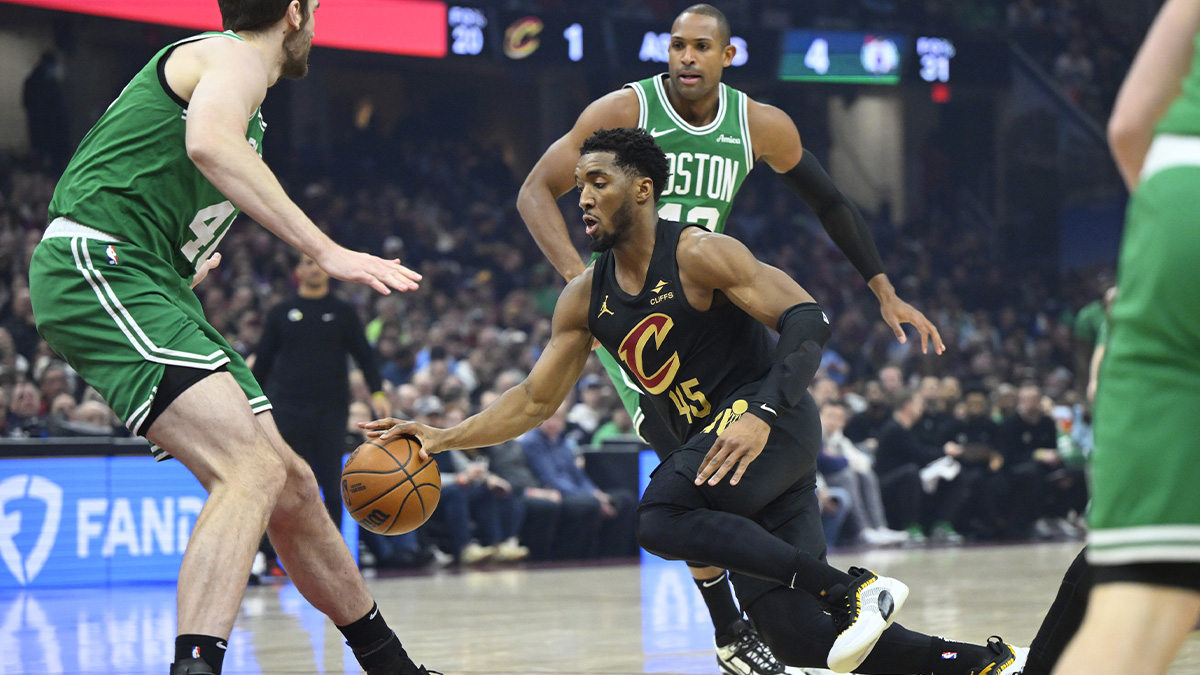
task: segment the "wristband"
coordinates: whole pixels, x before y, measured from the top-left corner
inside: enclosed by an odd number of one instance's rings
[[[771,406],[765,403],[759,403],[750,405],[744,414],[748,414],[757,417],[766,423],[772,429],[778,418],[778,412]]]

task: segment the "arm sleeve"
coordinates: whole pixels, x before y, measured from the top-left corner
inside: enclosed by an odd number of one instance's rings
[[[854,266],[866,281],[885,271],[871,233],[860,212],[836,186],[814,155],[806,149],[797,165],[785,173],[779,174],[786,185],[809,205],[834,243]]]
[[[364,328],[353,308],[347,303],[344,308],[347,317],[346,323],[348,350],[359,367],[369,388],[371,393],[382,391],[382,381],[378,356],[367,340]]]
[[[796,305],[786,310],[780,318],[778,328],[780,336],[776,348],[774,365],[765,378],[759,393],[764,402],[758,409],[750,408],[747,412],[761,418],[769,424],[773,424],[781,410],[793,407],[799,403],[820,366],[823,347],[831,336],[827,317],[818,304],[809,302]]]
[[[282,305],[278,305],[268,313],[256,353],[255,364],[252,372],[261,387],[266,389],[274,362],[281,344],[281,338],[278,320],[282,313],[281,309]]]

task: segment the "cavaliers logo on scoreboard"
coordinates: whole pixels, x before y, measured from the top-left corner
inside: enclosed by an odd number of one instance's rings
[[[673,352],[654,373],[648,373],[647,352],[652,350],[656,353],[662,346],[674,323],[668,315],[656,313],[648,316],[641,321],[628,333],[619,346],[618,353],[621,359],[635,375],[648,394],[655,395],[663,393],[671,386],[680,366],[680,359],[677,352]],[[652,348],[649,344],[651,339],[655,340]]]
[[[535,16],[528,16],[515,21],[506,28],[503,45],[503,52],[510,59],[518,60],[526,58],[533,54],[540,46],[540,35],[545,27],[542,20]]]

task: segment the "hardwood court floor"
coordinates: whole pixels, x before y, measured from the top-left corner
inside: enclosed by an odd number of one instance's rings
[[[384,612],[416,660],[448,674],[491,675],[525,673],[609,675],[648,673],[716,674],[708,617],[682,563],[656,563],[549,569],[507,569],[372,579],[369,583]],[[913,590],[900,620],[910,628],[978,642],[995,633],[1024,646],[1032,638],[1066,568],[1079,549],[1079,543],[854,552],[831,556],[835,565],[861,564],[905,580]],[[110,673],[163,675],[170,660],[174,634],[174,589],[169,585],[85,589],[42,590],[0,595],[0,673]],[[249,588],[225,664],[225,673],[300,675],[360,672],[337,631],[302,599],[290,583]],[[1171,673],[1200,673],[1200,634],[1186,644]]]

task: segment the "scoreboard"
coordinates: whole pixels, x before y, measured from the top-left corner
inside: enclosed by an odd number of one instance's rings
[[[572,9],[549,12],[519,12],[478,5],[437,0],[340,0],[322,5],[314,43],[318,46],[428,58],[487,61],[519,69],[563,66],[584,73],[618,71],[627,76],[650,74],[654,63],[664,69],[669,58],[670,28],[661,22],[612,17]],[[1002,87],[1009,81],[1009,53],[1004,41],[973,37],[961,39],[945,35],[817,29],[774,30],[769,28],[735,29],[730,42],[737,49],[728,73],[790,81],[878,85],[915,84],[977,84]],[[211,0],[171,0],[167,3],[141,0],[0,0],[0,5],[13,4],[201,30],[219,30],[221,21],[217,4]]]
[[[790,30],[784,36],[782,53],[779,60],[778,75],[781,80],[865,84],[899,84],[905,56],[906,39],[896,34],[841,31]]]

